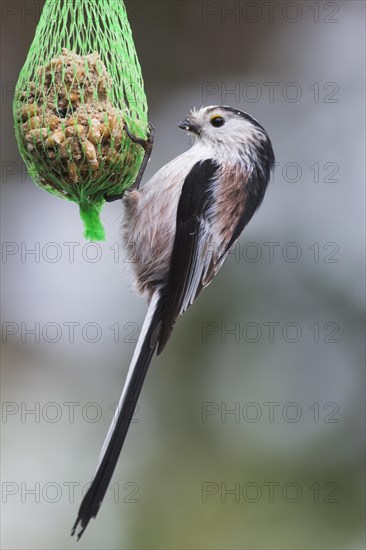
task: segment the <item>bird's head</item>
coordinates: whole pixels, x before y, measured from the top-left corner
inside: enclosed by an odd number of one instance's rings
[[[193,109],[190,114],[186,119],[180,122],[178,126],[189,133],[194,143],[200,142],[210,146],[224,154],[230,155],[230,152],[241,150],[247,147],[254,147],[258,145],[261,147],[271,146],[270,141],[266,132],[262,126],[252,117],[248,114],[238,109],[226,106],[207,106],[200,109]]]

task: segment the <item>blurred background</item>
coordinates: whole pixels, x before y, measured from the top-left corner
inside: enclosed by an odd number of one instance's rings
[[[149,101],[149,115],[157,130],[155,147],[145,178],[188,147],[188,138],[176,125],[193,106],[225,103],[247,111],[262,123],[272,139],[278,165],[262,206],[212,285],[179,321],[164,354],[153,361],[114,477],[98,516],[78,544],[69,535],[85,486],[90,480],[124,380],[146,307],[131,291],[126,254],[120,244],[121,205],[116,203],[105,205],[103,215],[108,241],[96,245],[85,242],[76,205],[57,199],[35,187],[21,162],[14,136],[11,108],[14,86],[31,44],[43,1],[2,1],[1,169],[2,279],[2,541],[3,549],[293,549],[364,549],[364,181],[364,3],[359,1],[307,2],[130,1],[127,6]]]

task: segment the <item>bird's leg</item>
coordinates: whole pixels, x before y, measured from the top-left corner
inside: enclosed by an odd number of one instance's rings
[[[140,145],[144,148],[145,154],[137,176],[135,181],[132,187],[138,190],[144,173],[152,152],[154,142],[155,134],[155,129],[151,122],[149,122],[148,129],[148,138],[145,140],[132,135],[125,124],[125,130],[127,134],[132,142]]]
[[[148,138],[145,140],[134,135],[130,133],[130,132],[125,122],[124,124],[124,128],[130,140],[134,143],[142,146],[145,152],[144,157],[137,176],[135,181],[129,189],[138,189],[140,185],[141,181],[152,152],[155,135],[155,128],[150,121],[148,127],[149,131]],[[122,198],[123,194],[111,196],[105,195],[104,198],[107,202],[112,202],[118,200]]]

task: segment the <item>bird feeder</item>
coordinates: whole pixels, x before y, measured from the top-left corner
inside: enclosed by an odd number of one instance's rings
[[[123,0],[46,0],[33,42],[17,83],[13,106],[16,137],[21,155],[32,178],[39,187],[56,196],[78,204],[87,240],[105,240],[105,231],[100,219],[100,213],[106,197],[121,195],[136,179],[145,152],[137,143],[133,143],[126,132],[126,125],[130,133],[145,140],[148,132],[147,104],[141,72]]]

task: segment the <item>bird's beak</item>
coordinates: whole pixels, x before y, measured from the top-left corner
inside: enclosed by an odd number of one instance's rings
[[[199,135],[200,131],[200,129],[198,125],[193,123],[189,118],[188,118],[184,120],[180,122],[179,121],[178,127],[186,131],[188,131],[196,134]]]

